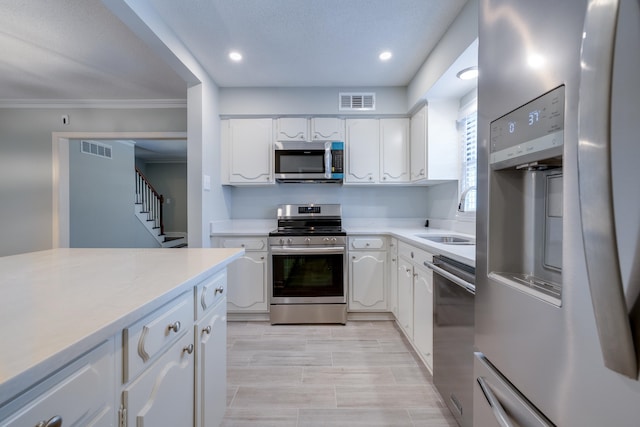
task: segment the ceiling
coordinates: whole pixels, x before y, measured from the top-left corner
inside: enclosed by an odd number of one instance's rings
[[[467,0],[206,0],[137,0],[148,4],[187,47],[220,87],[371,86],[406,86]],[[0,100],[69,99],[185,99],[187,86],[181,77],[98,0],[2,0],[0,18]],[[244,57],[238,64],[228,60],[228,53],[233,49],[240,51]],[[394,55],[388,62],[381,62],[377,56],[384,50],[390,50]]]

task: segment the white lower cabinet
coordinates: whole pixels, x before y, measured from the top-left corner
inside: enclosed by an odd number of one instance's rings
[[[400,326],[402,328],[409,340],[413,340],[413,325],[414,321],[413,312],[414,308],[413,295],[414,290],[413,283],[413,267],[411,263],[402,257],[399,257],[398,270],[398,312],[397,319]]]
[[[431,371],[433,367],[433,271],[426,268],[416,266],[414,269],[414,332],[413,338],[414,344],[419,355],[427,365]]]
[[[229,313],[265,313],[269,312],[268,287],[268,260],[269,256],[267,236],[235,236],[231,235],[212,238],[213,247],[232,248],[245,248],[245,254],[236,260],[227,267],[228,274],[227,279],[229,283],[227,297],[227,308]]]
[[[433,272],[423,265],[425,261],[432,261],[432,254],[403,242],[398,242],[398,312],[397,319],[400,326],[429,370],[432,371],[433,363]]]
[[[19,397],[0,410],[0,423],[3,427],[44,426],[86,426],[101,427],[114,426],[116,419],[116,412],[114,402],[116,375],[115,368],[114,339],[111,339],[70,364],[59,372]],[[14,412],[4,419],[5,411]]]
[[[196,371],[195,379],[196,383],[196,396],[195,405],[196,427],[209,427],[218,426],[222,421],[226,407],[226,358],[226,352],[218,351],[226,346],[226,300],[224,297],[218,304],[195,325],[195,333],[196,351],[195,355]]]
[[[126,426],[194,426],[194,355],[193,334],[184,332],[180,339],[174,344],[156,361],[144,371],[141,375],[125,388],[122,394],[123,405],[127,412],[121,416],[126,420]]]
[[[388,281],[389,285],[388,293],[389,309],[397,319],[398,313],[398,254],[397,250],[398,242],[396,238],[390,238],[388,255],[389,259],[389,272]]]
[[[387,311],[387,289],[386,285],[387,271],[387,263],[386,240],[384,236],[349,237],[349,288],[348,311]]]

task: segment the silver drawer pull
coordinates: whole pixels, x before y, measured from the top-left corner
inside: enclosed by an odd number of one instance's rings
[[[183,348],[183,352],[185,352],[192,355],[194,348],[193,344],[189,344]]]
[[[221,295],[224,291],[224,289],[221,285],[220,287],[216,288],[214,292],[214,296],[218,294],[219,292]]]
[[[36,423],[35,427],[62,427],[63,420],[61,416],[56,415],[48,420],[49,421],[40,421],[37,425]]]
[[[168,326],[168,330],[171,331],[176,332],[176,333],[180,330],[181,326],[181,322],[177,321],[172,324],[169,324]]]
[[[210,325],[208,326],[202,330],[202,333],[209,334],[210,334],[212,329]]]

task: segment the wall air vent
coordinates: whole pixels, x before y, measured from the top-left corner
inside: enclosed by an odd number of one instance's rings
[[[87,154],[95,155],[100,157],[112,159],[112,146],[94,141],[81,140],[81,152]]]
[[[339,111],[371,111],[375,110],[375,93],[339,93]]]

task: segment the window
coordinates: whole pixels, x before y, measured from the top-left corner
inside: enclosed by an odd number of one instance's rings
[[[466,212],[475,213],[476,209],[477,162],[477,100],[475,97],[471,102],[467,103],[460,111],[460,117],[458,121],[458,130],[461,142],[462,155],[461,156],[462,162],[460,182],[460,201],[459,212]]]

